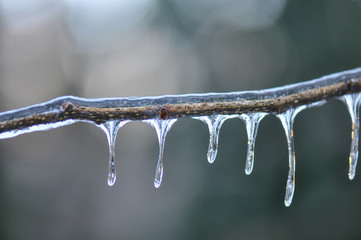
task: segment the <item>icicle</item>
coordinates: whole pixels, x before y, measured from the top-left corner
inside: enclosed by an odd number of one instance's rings
[[[129,121],[121,121],[115,120],[113,121],[109,121],[103,124],[98,125],[105,133],[107,137],[109,149],[108,173],[107,182],[109,186],[113,186],[116,180],[116,176],[115,159],[115,142],[118,130],[126,123]]]
[[[161,184],[163,176],[163,159],[164,147],[166,136],[168,132],[171,128],[173,124],[178,120],[176,119],[170,119],[166,120],[156,119],[155,120],[151,120],[143,121],[151,125],[156,131],[158,137],[159,145],[159,155],[155,174],[154,185],[157,188],[159,188]]]
[[[249,114],[244,114],[240,115],[240,119],[241,119],[245,122],[246,126],[247,133],[248,139],[248,145],[247,156],[246,161],[245,172],[248,176],[252,172],[254,164],[254,154],[255,142],[257,134],[258,127],[260,122],[267,114],[265,113],[251,113]]]
[[[209,146],[207,154],[207,158],[209,163],[213,163],[215,161],[218,149],[218,141],[220,130],[224,121],[232,117],[233,116],[221,115],[213,115],[211,116],[194,117],[194,119],[197,119],[202,121],[208,125],[210,137],[209,142]]]
[[[358,151],[359,129],[359,117],[360,115],[359,110],[360,106],[361,94],[359,93],[353,93],[355,94],[346,95],[341,97],[341,98],[347,106],[349,113],[351,117],[352,124],[351,141],[351,147],[349,159],[349,170],[348,175],[350,180],[353,180],[355,176],[356,168],[358,157]]]
[[[285,197],[284,203],[286,207],[290,206],[294,194],[295,184],[295,167],[296,163],[295,156],[294,142],[293,125],[294,119],[297,114],[302,110],[306,108],[308,106],[301,106],[299,107],[294,109],[290,109],[283,113],[276,116],[281,120],[286,136],[288,145],[289,161],[289,171],[287,181]]]

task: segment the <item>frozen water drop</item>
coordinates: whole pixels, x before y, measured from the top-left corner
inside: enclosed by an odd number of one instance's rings
[[[215,145],[217,144],[213,142],[211,147],[211,145],[210,144],[207,154],[207,158],[209,163],[213,163],[215,160],[217,155],[218,149],[218,145]]]
[[[207,154],[207,158],[209,163],[213,163],[215,160],[217,155],[218,149],[218,142],[220,130],[224,121],[232,117],[234,117],[230,115],[211,115],[213,116],[208,116],[196,117],[194,118],[202,121],[208,125],[210,137],[209,140],[209,145]]]
[[[155,174],[154,185],[157,188],[159,188],[161,184],[163,176],[163,158],[164,148],[166,136],[168,132],[171,128],[173,124],[178,120],[176,119],[171,119],[163,120],[159,119],[155,119],[153,120],[149,120],[143,121],[151,125],[156,131],[158,139],[159,145],[159,155]]]
[[[293,175],[289,173],[287,181],[285,197],[284,203],[286,207],[289,207],[291,205],[294,193],[295,185],[295,177],[293,173]]]
[[[254,156],[255,142],[257,134],[258,128],[260,121],[268,114],[259,112],[260,113],[256,113],[244,114],[240,115],[240,118],[246,123],[246,127],[248,139],[248,145],[247,156],[246,161],[245,172],[248,176],[252,172],[254,164]]]
[[[361,94],[359,93],[353,93],[355,94],[346,95],[341,97],[341,100],[343,100],[347,107],[350,115],[351,117],[352,124],[351,137],[351,146],[349,160],[349,170],[348,175],[350,180],[353,180],[355,176],[356,168],[358,157],[358,152],[359,130],[359,119],[360,115],[359,111],[361,98]]]
[[[286,136],[288,145],[289,163],[289,169],[286,187],[286,190],[284,203],[287,208],[292,202],[293,197],[295,188],[295,170],[296,164],[295,155],[294,140],[293,125],[295,116],[302,110],[306,108],[306,106],[301,106],[294,109],[290,109],[285,112],[281,114],[276,115],[280,119],[284,129]]]
[[[105,133],[107,137],[109,149],[109,153],[108,170],[107,182],[109,186],[113,186],[116,180],[115,156],[115,142],[118,130],[121,127],[126,123],[129,121],[123,121],[115,120],[113,121],[109,121],[105,123],[98,125]]]

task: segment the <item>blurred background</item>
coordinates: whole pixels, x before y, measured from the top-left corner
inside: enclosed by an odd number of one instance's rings
[[[105,133],[90,124],[81,123],[45,132],[38,132],[0,141],[0,239],[277,239],[361,239],[361,169],[352,182],[348,180],[347,174],[351,124],[349,114],[341,101],[332,100],[322,107],[303,111],[295,119],[295,142],[297,161],[296,189],[292,205],[287,209],[283,203],[288,167],[286,139],[279,120],[270,115],[261,122],[256,143],[254,172],[248,177],[244,172],[247,143],[244,123],[235,119],[226,121],[221,130],[218,156],[214,164],[207,163],[208,131],[206,125],[199,121],[188,119],[179,120],[168,134],[165,149],[165,171],[162,185],[158,190],[152,186],[158,153],[158,143],[154,130],[142,122],[129,123],[119,130],[116,149],[117,182],[112,188],[106,185],[108,151]],[[217,92],[262,89],[308,80],[328,74],[361,66],[361,2],[349,0],[298,1],[294,0],[228,0],[224,1],[210,0],[121,0],[0,0],[0,110],[5,111],[49,100],[62,95],[74,95],[87,98],[141,96],[203,92]]]

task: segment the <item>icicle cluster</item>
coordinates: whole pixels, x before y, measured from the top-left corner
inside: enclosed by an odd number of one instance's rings
[[[205,123],[209,129],[209,145],[207,157],[209,163],[213,163],[217,155],[219,134],[223,123],[229,118],[239,118],[245,122],[248,139],[248,144],[245,169],[247,175],[251,174],[254,166],[255,144],[258,127],[262,119],[269,114],[275,114],[281,122],[287,139],[289,172],[288,173],[284,203],[287,207],[291,204],[295,189],[295,174],[296,166],[293,125],[296,115],[304,109],[323,105],[326,101],[314,102],[320,99],[327,99],[333,97],[339,97],[346,105],[352,121],[351,144],[348,175],[350,180],[354,179],[358,157],[359,127],[361,93],[353,93],[361,91],[361,68],[334,74],[310,81],[266,90],[224,93],[195,94],[137,98],[91,99],[87,99],[69,96],[62,97],[43,103],[16,110],[0,113],[0,140],[31,132],[47,130],[75,123],[80,121],[92,123],[103,130],[107,136],[109,148],[108,173],[107,181],[109,186],[113,186],[116,180],[115,157],[115,142],[118,131],[125,123],[132,121],[142,121],[152,126],[157,133],[159,144],[159,155],[155,174],[154,185],[158,189],[162,183],[163,173],[163,157],[165,141],[167,134],[178,118],[192,117]],[[173,110],[168,112],[167,105]]]
[[[238,118],[245,122],[248,139],[248,143],[245,170],[246,175],[251,174],[254,164],[255,144],[258,128],[261,121],[268,114],[261,112],[253,112],[255,113],[226,115],[218,114],[210,116],[193,117],[207,124],[209,131],[209,145],[207,155],[208,162],[213,163],[216,159],[218,148],[218,141],[221,128],[223,124],[227,119]],[[323,105],[326,101],[319,102],[290,109],[283,113],[276,115],[280,120],[284,129],[288,146],[288,158],[289,170],[287,179],[284,204],[288,207],[292,202],[295,189],[295,174],[296,166],[293,125],[296,115],[303,110],[309,108]],[[349,160],[349,179],[352,180],[355,175],[356,167],[358,156],[359,122],[359,109],[361,101],[361,94],[357,93],[339,97],[346,105],[350,114],[352,122],[352,138],[350,155]],[[159,188],[162,182],[163,176],[163,160],[165,140],[168,132],[177,119],[158,119],[142,121],[152,126],[155,130],[158,138],[159,146],[159,155],[155,173],[154,187]],[[112,120],[98,126],[104,131],[107,137],[109,148],[108,175],[107,182],[110,187],[116,182],[116,171],[114,163],[115,157],[115,142],[118,130],[129,121]]]
[[[254,113],[225,115],[217,114],[209,116],[192,117],[203,122],[209,127],[209,145],[207,155],[208,162],[213,163],[216,159],[218,148],[218,141],[221,128],[223,124],[227,119],[238,118],[245,121],[248,139],[248,144],[245,169],[247,175],[251,174],[254,164],[255,144],[259,123],[269,113],[255,112]],[[289,169],[286,186],[285,198],[284,202],[287,207],[292,203],[295,187],[295,175],[296,165],[295,154],[293,125],[296,115],[303,110],[309,108],[323,105],[327,101],[323,101],[290,109],[283,113],[276,115],[280,120],[284,129],[287,140],[289,160]],[[339,98],[345,103],[349,112],[352,121],[351,140],[351,147],[349,159],[349,170],[348,175],[350,180],[354,179],[358,157],[359,123],[360,111],[359,111],[361,100],[361,93],[355,93],[353,94],[345,95]],[[158,189],[162,183],[163,173],[163,155],[166,136],[168,132],[177,119],[163,119],[158,118],[149,120],[142,121],[152,126],[155,130],[157,134],[159,143],[159,155],[155,173],[154,186]],[[116,180],[115,155],[115,142],[118,131],[125,124],[130,121],[111,120],[104,123],[96,125],[104,131],[107,137],[109,148],[108,173],[107,182],[109,186],[113,186]],[[69,120],[63,122],[36,126],[26,129],[2,133],[0,137],[5,138],[16,136],[28,132],[46,130],[74,123],[77,120]]]

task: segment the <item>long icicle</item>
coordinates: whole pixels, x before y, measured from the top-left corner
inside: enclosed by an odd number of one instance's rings
[[[209,145],[207,154],[207,158],[209,163],[213,163],[215,160],[217,155],[218,149],[218,142],[220,130],[225,120],[234,117],[230,115],[213,115],[211,116],[205,116],[193,118],[203,121],[208,126],[209,130]]]
[[[349,160],[349,167],[348,176],[350,180],[353,180],[355,176],[356,171],[356,167],[358,159],[358,152],[359,130],[360,126],[359,124],[360,112],[359,110],[360,106],[361,94],[360,93],[356,93],[354,94],[346,95],[341,98],[343,100],[347,107],[351,118],[352,123],[351,140],[351,146]]]
[[[157,120],[145,121],[145,122],[151,125],[156,131],[158,139],[159,145],[159,155],[155,174],[154,185],[157,188],[159,188],[162,182],[163,174],[163,158],[164,148],[166,136],[168,132],[171,128],[173,124],[178,120],[176,119],[170,119],[166,120],[156,119]]]
[[[295,181],[296,161],[295,157],[294,138],[293,125],[295,116],[302,110],[306,107],[302,106],[295,109],[290,109],[283,113],[276,116],[281,120],[286,136],[288,145],[289,163],[289,169],[286,187],[286,190],[284,203],[286,207],[289,207],[292,202],[293,197],[295,188]]]
[[[118,130],[126,123],[129,121],[109,121],[103,124],[99,125],[98,125],[105,133],[107,137],[109,149],[108,171],[107,182],[109,186],[113,186],[116,180],[116,176],[115,157],[115,142]]]
[[[246,126],[247,133],[248,139],[248,145],[246,162],[245,171],[245,172],[248,176],[252,172],[254,164],[254,160],[255,142],[257,134],[258,128],[260,121],[268,114],[260,112],[262,113],[258,113],[244,114],[240,115],[240,119],[241,119],[245,122]]]

